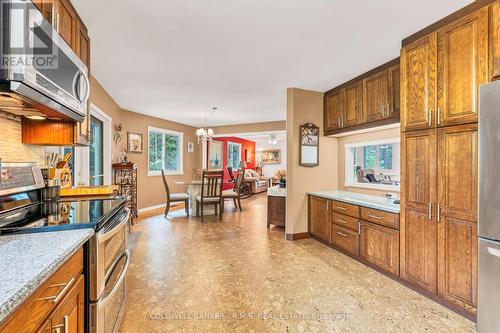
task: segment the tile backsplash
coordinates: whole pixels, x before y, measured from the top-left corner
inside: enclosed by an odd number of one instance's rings
[[[19,118],[5,113],[0,112],[0,157],[3,162],[36,162],[40,165],[45,164],[44,159],[45,148],[41,146],[27,145],[22,144],[21,133],[21,123]]]

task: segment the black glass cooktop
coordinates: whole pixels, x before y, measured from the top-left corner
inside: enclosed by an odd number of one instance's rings
[[[39,232],[64,229],[91,228],[98,230],[119,211],[122,215],[126,202],[126,197],[117,197],[112,199],[85,200],[73,201],[61,201],[53,203],[41,203],[29,205],[25,207],[21,207],[6,213],[0,215],[0,234],[19,232]]]

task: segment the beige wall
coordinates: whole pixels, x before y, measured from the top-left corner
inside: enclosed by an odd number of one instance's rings
[[[195,128],[173,122],[128,111],[122,110],[120,121],[123,127],[124,139],[126,143],[126,136],[127,132],[139,133],[143,135],[144,147],[144,152],[141,154],[127,153],[128,159],[138,165],[138,209],[154,206],[165,203],[165,196],[164,187],[161,176],[147,176],[148,156],[147,148],[148,146],[148,126],[175,131],[183,133],[183,163],[184,175],[173,175],[167,177],[171,192],[179,192],[187,190],[185,186],[175,184],[176,181],[191,179],[193,170],[201,167],[201,145],[198,145]],[[187,142],[194,142],[194,153],[187,153]]]
[[[258,132],[283,131],[286,129],[286,121],[275,121],[273,122],[265,122],[245,124],[235,125],[218,126],[212,127],[216,135],[227,134],[253,133]]]
[[[343,190],[353,192],[375,195],[383,195],[389,191],[386,190],[381,190],[369,189],[354,187],[344,187],[345,179],[345,145],[347,144],[360,143],[379,140],[398,138],[400,137],[400,128],[398,127],[394,128],[376,131],[360,134],[347,136],[338,138],[338,176],[339,190]],[[391,190],[390,192],[400,192]]]
[[[310,122],[320,127],[320,133],[323,133],[323,93],[293,88],[288,88],[287,93],[287,183],[286,220],[286,234],[293,234],[308,232],[306,191],[325,190],[334,190],[338,188],[338,140],[334,138],[328,138],[320,135],[319,154],[319,166],[311,168],[299,166],[299,126]]]

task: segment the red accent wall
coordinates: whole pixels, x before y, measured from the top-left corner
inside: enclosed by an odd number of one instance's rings
[[[226,184],[230,179],[229,175],[227,171],[227,158],[228,142],[231,142],[241,144],[241,160],[245,160],[245,149],[250,158],[246,160],[247,162],[247,168],[253,169],[256,164],[256,142],[236,137],[218,137],[213,139],[214,141],[218,141],[223,143],[223,154],[222,165],[224,172],[224,189],[233,188],[232,184],[228,185]],[[207,165],[208,163],[208,157],[209,155],[207,151]],[[207,145],[207,149],[209,149],[209,145]]]

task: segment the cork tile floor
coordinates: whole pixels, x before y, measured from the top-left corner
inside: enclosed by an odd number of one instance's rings
[[[162,215],[142,218],[139,224],[133,226],[129,241],[132,257],[127,277],[128,285],[123,321],[120,329],[121,333],[136,332],[475,332],[475,324],[377,272],[347,257],[312,239],[291,242],[284,240],[283,230],[278,228],[266,229],[266,195],[258,195],[243,201],[244,212],[235,211],[232,203],[227,203],[223,221],[207,218],[203,223],[197,218],[187,219],[182,210],[172,212],[170,221],[165,220]]]

